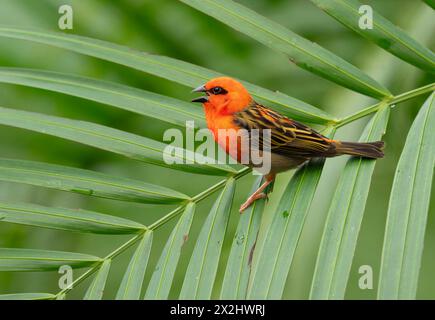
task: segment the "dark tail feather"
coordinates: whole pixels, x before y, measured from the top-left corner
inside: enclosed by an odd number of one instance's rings
[[[367,143],[349,142],[345,142],[337,141],[335,145],[336,149],[337,155],[342,155],[344,154],[356,156],[368,158],[382,158],[384,155],[383,149],[384,149],[384,141],[379,141]]]

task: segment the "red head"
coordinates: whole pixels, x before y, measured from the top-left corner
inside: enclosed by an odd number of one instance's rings
[[[205,92],[207,96],[198,98],[192,100],[192,102],[200,102],[204,105],[206,113],[213,113],[216,115],[229,115],[242,110],[248,106],[252,102],[252,98],[248,92],[240,82],[228,77],[218,77],[209,81],[205,84],[192,91],[195,92]]]

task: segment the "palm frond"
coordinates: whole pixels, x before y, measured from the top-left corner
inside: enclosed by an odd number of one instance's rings
[[[169,294],[182,249],[188,239],[189,232],[192,222],[196,207],[195,203],[189,203],[186,207],[184,212],[177,223],[167,241],[147,288],[145,299],[167,299]]]
[[[91,275],[95,275],[83,299],[97,300],[102,299],[113,260],[133,245],[137,245],[129,261],[116,295],[116,299],[140,299],[145,290],[145,299],[166,299],[179,289],[172,285],[182,276],[180,299],[255,299],[282,298],[301,235],[324,167],[324,159],[313,160],[297,170],[288,183],[275,211],[268,229],[261,229],[266,200],[259,200],[241,216],[235,234],[229,234],[228,229],[236,181],[248,173],[251,169],[227,165],[181,148],[171,148],[175,164],[165,162],[168,145],[156,140],[94,123],[0,107],[0,124],[41,133],[97,148],[150,164],[194,174],[223,176],[221,180],[193,196],[158,185],[98,172],[40,162],[0,158],[0,181],[19,183],[127,202],[178,205],[149,225],[95,211],[50,207],[27,203],[0,201],[0,223],[10,223],[69,231],[111,235],[130,234],[130,238],[102,258],[84,253],[35,249],[0,248],[0,271],[52,271],[66,265],[76,268],[87,268],[71,285],[56,294],[32,292],[0,295],[0,299],[61,299]],[[374,114],[360,138],[363,142],[381,139],[387,124],[391,106],[434,91],[435,83],[427,84],[393,96],[388,89],[361,70],[329,51],[248,8],[230,0],[179,0],[184,3],[214,18],[283,54],[300,67],[349,89],[382,101],[340,119],[306,102],[241,80],[255,99],[296,120],[324,125],[324,132],[331,137],[337,129],[363,117]],[[423,250],[435,158],[434,134],[435,116],[433,109],[435,94],[431,94],[419,112],[411,128],[396,171],[390,198],[377,297],[383,299],[415,299]],[[310,299],[344,299],[375,164],[373,160],[352,158],[347,161],[329,207],[311,286]],[[56,92],[108,105],[145,116],[166,128],[172,125],[183,126],[186,121],[194,120],[197,129],[206,125],[201,110],[183,101],[137,88],[77,75],[34,69],[0,67],[0,82]],[[0,37],[39,43],[94,57],[138,70],[190,87],[195,87],[222,73],[169,57],[144,53],[114,43],[77,35],[0,25]],[[403,60],[431,74],[435,69],[434,53],[375,12],[374,30],[362,30],[358,26],[360,4],[355,0],[310,0],[347,27]],[[189,235],[198,202],[208,199],[222,189],[202,226],[184,275],[177,274],[181,254]],[[166,243],[148,284],[143,283],[153,247],[153,237],[160,227],[181,215]],[[223,244],[231,235],[233,239],[226,266],[226,253]],[[251,189],[256,190],[261,182],[259,177]],[[434,1],[425,0],[432,8]]]
[[[179,0],[219,20],[237,30],[274,49],[287,55],[291,61],[300,67],[355,91],[377,98],[382,99],[392,95],[387,89],[369,76],[343,59],[320,46],[298,35],[261,15],[231,0]]]
[[[310,295],[310,299],[343,299],[357,242],[360,227],[375,165],[375,160],[357,158],[350,158],[347,163],[341,176],[329,209],[318,254]],[[376,141],[380,139],[385,131],[389,116],[389,108],[384,106],[372,119],[367,125],[360,139],[361,142]]]
[[[0,180],[27,184],[72,192],[80,194],[118,200],[145,203],[151,203],[164,204],[179,203],[184,201],[190,199],[188,196],[174,190],[160,186],[136,180],[119,177],[114,176],[94,171],[39,162],[11,159],[0,158]]]
[[[320,159],[316,159],[299,169],[290,180],[281,198],[277,208],[274,214],[272,222],[267,232],[263,243],[258,244],[258,248],[254,254],[254,261],[256,262],[253,266],[248,288],[247,299],[281,299],[288,275],[308,211],[314,196],[323,168],[324,160]],[[333,131],[328,134],[333,136]]]
[[[180,299],[210,299],[215,281],[223,243],[226,231],[235,188],[235,183],[233,178],[229,178],[223,190],[216,201],[208,216],[206,221],[202,227],[200,234],[198,238],[191,258],[186,273],[180,295]]]
[[[425,47],[409,36],[402,30],[375,11],[373,11],[373,17],[372,21],[373,25],[373,29],[364,29],[359,26],[359,22],[361,15],[358,9],[363,5],[356,0],[310,0],[328,14],[347,27],[373,42],[384,49],[401,59],[410,63],[424,70],[435,73],[435,55],[432,51]]]
[[[424,238],[430,201],[432,181],[435,161],[435,133],[433,129],[435,125],[435,93],[432,93],[420,110],[410,130],[396,170],[388,209],[378,291],[378,299],[415,299],[417,290],[418,279],[424,245]]]
[[[130,49],[126,47],[101,40],[74,35],[29,29],[23,28],[0,26],[0,36],[17,39],[21,39],[45,44],[92,56],[126,66],[194,88],[212,78],[222,76],[223,74],[179,60],[168,57],[148,54]],[[242,81],[245,86],[255,97],[276,107],[276,109],[298,120],[322,124],[334,120],[333,116],[309,104],[279,92],[274,92],[249,83],[245,81]]]
[[[110,269],[111,264],[111,260],[105,260],[101,265],[96,275],[88,289],[84,297],[84,300],[100,300],[102,299],[105,286],[108,276]]]
[[[116,296],[116,300],[136,300],[140,299],[144,277],[147,266],[152,244],[153,235],[153,231],[146,231],[143,236],[136,250],[131,259]]]
[[[435,9],[435,1],[433,0],[422,0],[433,9]]]
[[[68,265],[72,268],[80,268],[89,267],[101,261],[100,258],[90,255],[78,253],[45,250],[33,249],[9,248],[0,248],[0,271],[48,271],[55,270],[64,265]]]
[[[194,121],[196,127],[203,128],[205,124],[203,113],[199,108],[192,108],[191,104],[187,102],[139,89],[115,83],[69,74],[33,69],[9,68],[0,68],[0,82],[20,85],[38,88],[62,93],[109,105],[163,121],[169,124],[173,124],[185,127],[186,121]]]
[[[220,295],[220,299],[246,299],[249,277],[251,273],[253,256],[256,246],[257,239],[265,203],[265,199],[261,199],[257,201],[241,215],[233,241],[225,272]],[[260,176],[252,187],[251,194],[257,190],[263,180]]]
[[[139,223],[115,216],[84,210],[77,210],[61,208],[47,207],[33,204],[23,203],[12,203],[0,201],[0,216],[2,221],[11,223],[41,227],[79,232],[86,232],[100,234],[133,234],[146,229],[146,227]]]
[[[162,155],[165,153],[166,144],[151,139],[93,123],[46,115],[32,112],[10,109],[0,107],[0,124],[11,126],[34,131],[62,138],[98,148],[120,154],[133,159],[161,166],[184,171],[216,175],[226,175],[229,173],[235,173],[235,170],[229,166],[224,164],[214,164],[216,161],[200,155],[196,155],[194,152],[175,147],[173,157],[180,163],[168,164]],[[202,159],[203,164],[195,163],[196,158]]]
[[[51,294],[47,293],[17,293],[15,294],[6,294],[0,295],[0,300],[50,300],[55,299],[55,296]]]

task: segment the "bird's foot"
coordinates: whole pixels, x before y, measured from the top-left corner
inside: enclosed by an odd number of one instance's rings
[[[244,213],[242,212],[247,209],[250,206],[257,200],[266,198],[267,200],[268,196],[268,195],[264,193],[257,193],[259,194],[254,194],[250,196],[244,204],[242,204],[239,210],[240,213]]]

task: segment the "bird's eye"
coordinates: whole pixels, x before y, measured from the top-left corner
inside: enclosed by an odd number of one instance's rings
[[[217,86],[217,87],[210,88],[212,89],[210,90],[212,94],[217,95],[226,93],[226,91],[221,87]]]

